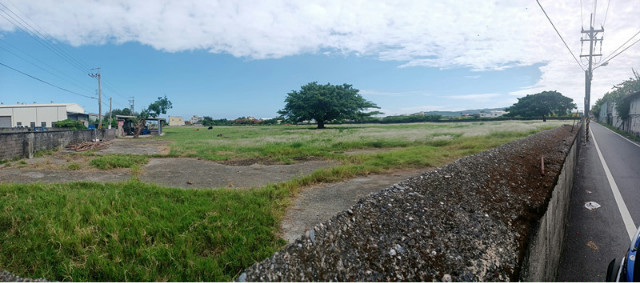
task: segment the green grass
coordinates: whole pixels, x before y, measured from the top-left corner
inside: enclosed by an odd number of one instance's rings
[[[274,161],[287,164],[297,159],[310,157],[332,159],[340,159],[344,157],[344,152],[362,149],[389,148],[398,148],[425,145],[445,145],[450,143],[444,140],[453,140],[463,137],[483,136],[497,131],[522,132],[556,127],[564,122],[552,121],[546,123],[538,122],[502,121],[498,122],[462,123],[425,123],[378,125],[330,125],[327,129],[319,130],[311,126],[301,126],[217,127],[213,130],[186,128],[172,127],[165,129],[165,136],[160,138],[172,142],[169,156],[197,157],[208,160],[217,161],[244,159],[258,159]],[[217,137],[217,134],[224,134],[224,137]]]
[[[113,184],[101,184],[85,182],[66,184],[0,185],[0,267],[26,277],[70,281],[229,281],[253,263],[264,259],[283,247],[285,242],[279,238],[280,220],[286,209],[301,188],[318,183],[335,182],[362,175],[404,168],[425,168],[441,166],[461,157],[489,149],[534,133],[545,125],[515,126],[487,123],[483,125],[465,124],[432,124],[378,126],[338,127],[320,131],[302,127],[235,127],[223,130],[194,132],[189,129],[172,129],[165,138],[174,141],[174,155],[206,153],[207,145],[225,153],[229,159],[248,157],[278,159],[281,154],[283,162],[297,156],[317,156],[339,160],[339,165],[284,182],[250,190],[217,189],[205,190],[188,190],[162,187],[138,182],[135,177],[144,161],[133,162],[134,178],[128,182]],[[94,158],[121,165],[139,157],[108,155]],[[385,149],[378,151],[349,154],[343,153],[355,149]],[[216,133],[223,133],[230,138],[216,138]]]
[[[228,281],[249,265],[270,255],[283,245],[276,232],[278,217],[274,212],[284,196],[282,189],[267,188],[258,190],[187,190],[163,188],[134,181],[106,185],[90,183],[15,185],[0,184],[0,243],[0,268],[25,276],[68,281]]]
[[[135,155],[115,154],[110,155],[106,155],[97,157],[91,160],[90,164],[95,167],[103,170],[117,168],[131,168],[136,165],[146,164],[148,161],[148,157],[144,155]]]
[[[70,164],[66,167],[70,170],[79,170],[81,169],[81,165],[76,163],[71,163],[73,164]]]

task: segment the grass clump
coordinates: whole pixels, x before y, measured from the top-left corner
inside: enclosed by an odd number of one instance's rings
[[[276,236],[278,218],[274,211],[286,194],[283,188],[267,188],[256,190],[184,190],[164,188],[135,181],[115,184],[103,184],[84,182],[66,184],[0,185],[0,232],[0,262],[3,268],[22,276],[64,281],[229,281],[246,267],[269,256],[285,243]]]
[[[94,158],[90,163],[94,167],[105,170],[107,169],[120,168],[130,168],[135,165],[142,165],[148,163],[148,157],[144,155],[136,155],[116,154],[111,155],[106,155]]]
[[[77,163],[74,163],[70,164],[66,167],[70,170],[79,170],[81,169],[81,165]]]

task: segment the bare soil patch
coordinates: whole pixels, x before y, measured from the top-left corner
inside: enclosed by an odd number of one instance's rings
[[[187,188],[214,188],[218,187],[243,188],[260,187],[270,183],[276,183],[310,174],[314,171],[323,168],[333,166],[337,162],[321,160],[302,162],[290,165],[267,165],[254,163],[250,165],[238,166],[219,164],[214,162],[189,158],[155,158],[143,167],[143,171],[139,177],[141,181],[174,187]]]
[[[110,141],[109,147],[105,149],[101,150],[96,153],[101,154],[132,154],[163,155],[168,155],[170,151],[170,146],[171,142],[163,140],[142,139],[121,138]]]
[[[282,236],[288,243],[292,243],[307,231],[311,229],[318,224],[326,221],[339,212],[347,209],[357,203],[359,199],[363,198],[372,193],[376,193],[392,185],[405,180],[410,177],[418,175],[428,169],[412,170],[394,172],[385,174],[378,174],[358,177],[342,182],[330,184],[322,184],[306,188],[301,191],[292,205],[287,211],[281,223]]]

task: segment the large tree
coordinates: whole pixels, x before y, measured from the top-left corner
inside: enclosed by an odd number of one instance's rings
[[[577,108],[576,105],[571,98],[567,97],[556,91],[545,91],[535,94],[531,94],[518,99],[518,102],[506,109],[509,113],[505,116],[516,117],[516,116],[525,117],[542,117],[543,121],[546,121],[546,117],[553,114],[555,115],[562,116],[568,115],[571,110]]]
[[[372,102],[365,100],[362,96],[358,94],[359,90],[354,88],[350,84],[336,85],[332,85],[328,83],[325,85],[321,85],[316,82],[312,82],[301,87],[302,90],[290,92],[285,100],[286,106],[277,112],[293,122],[300,122],[310,120],[316,120],[319,129],[325,128],[325,123],[338,119],[352,119],[356,120],[380,113],[379,111],[364,112],[364,110],[375,108],[380,109],[377,105]]]

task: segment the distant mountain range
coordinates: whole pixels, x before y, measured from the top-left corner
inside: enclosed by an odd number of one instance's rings
[[[487,113],[491,111],[497,110],[498,111],[504,111],[504,110],[509,107],[501,107],[499,108],[495,108],[475,109],[471,110],[455,111],[426,111],[425,110],[424,115],[438,115],[451,117],[455,117],[462,116],[466,114],[470,115],[477,114],[484,112]]]

